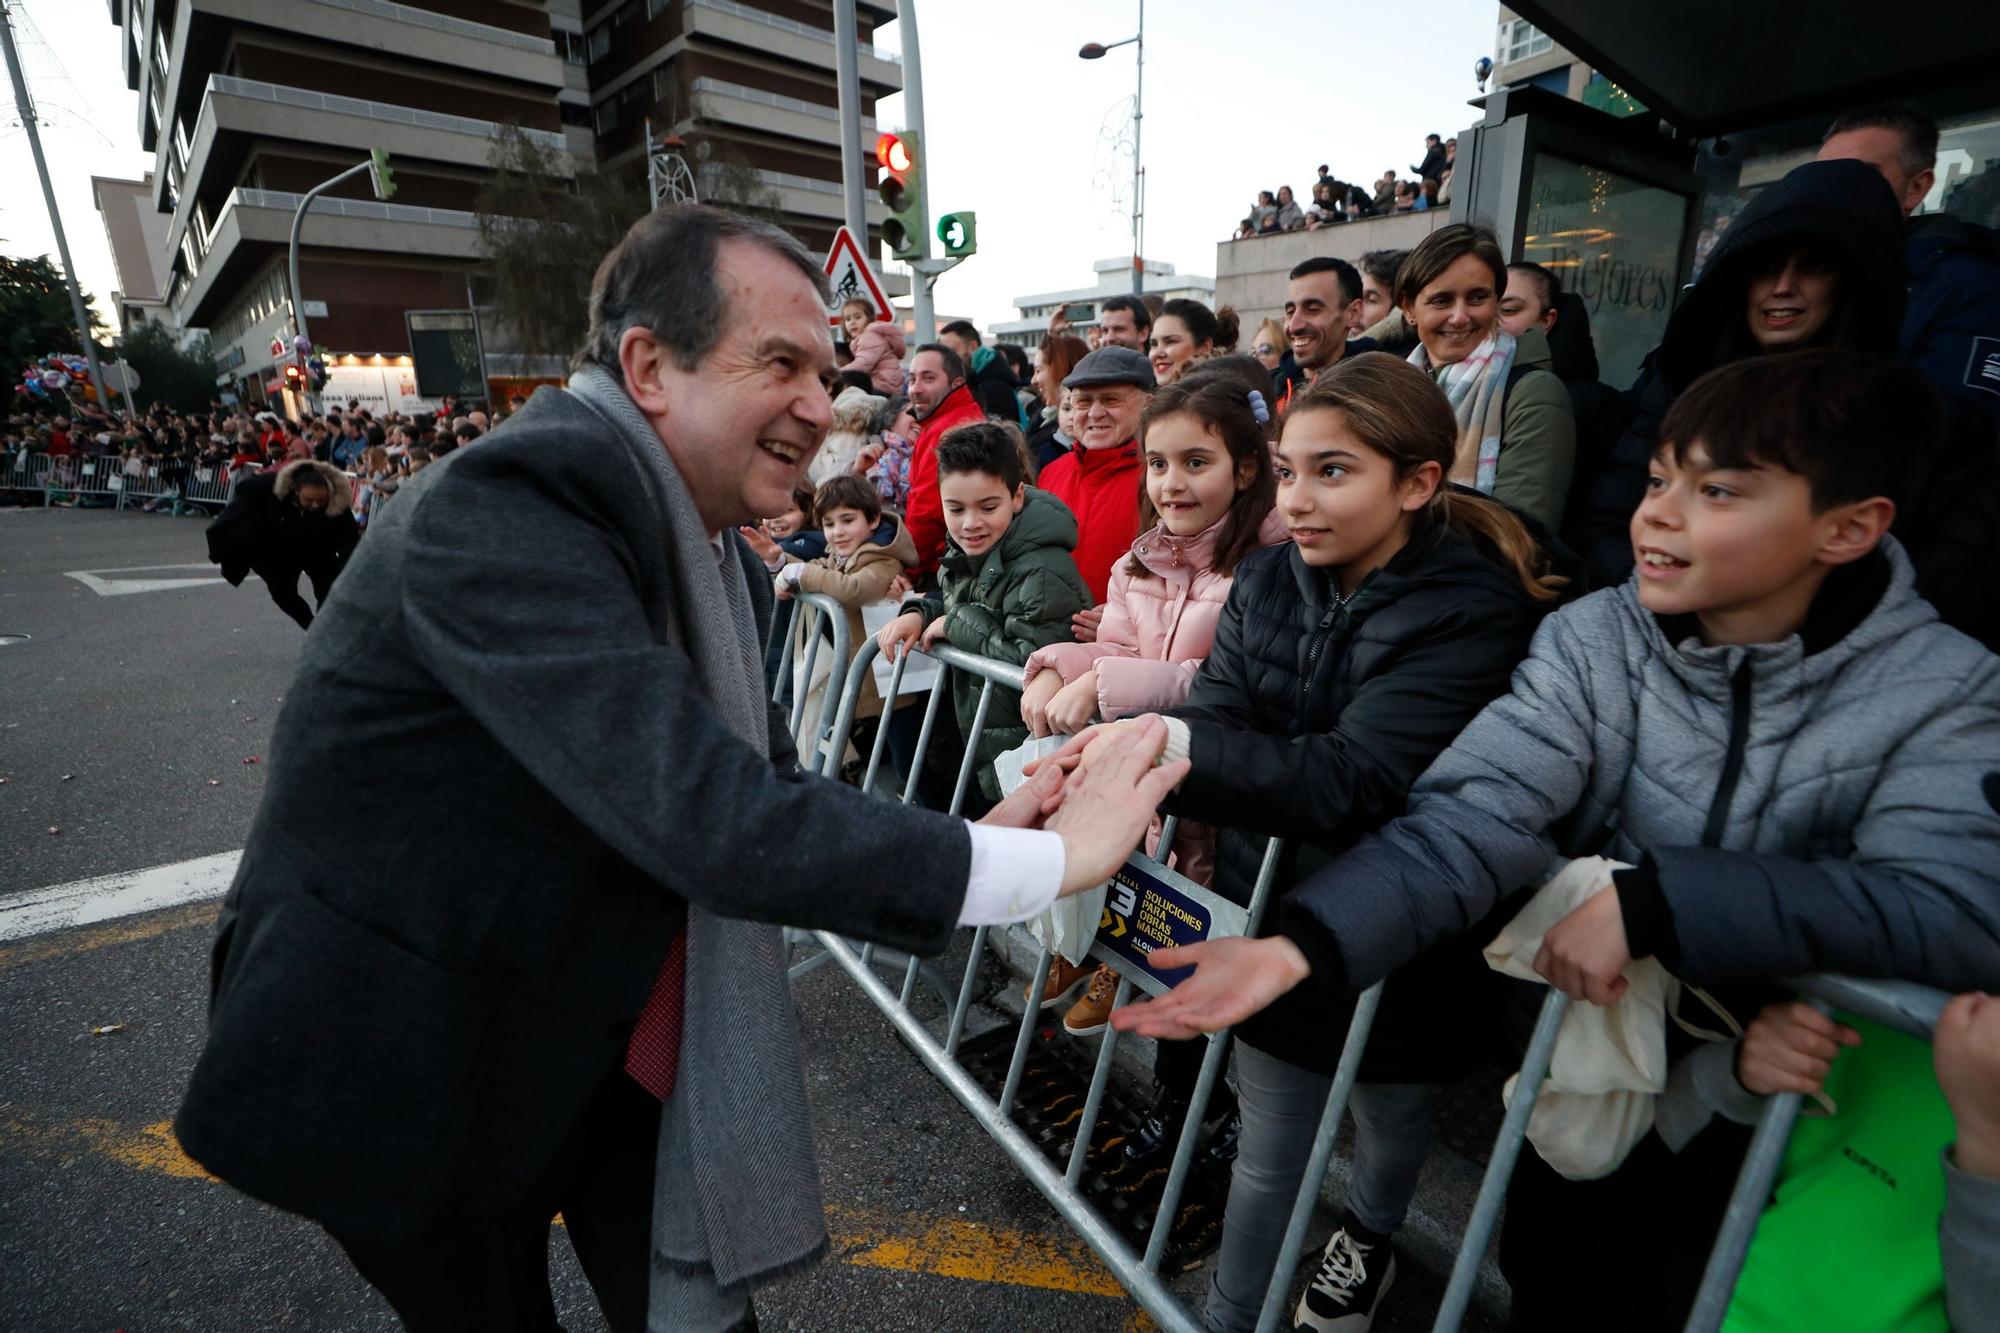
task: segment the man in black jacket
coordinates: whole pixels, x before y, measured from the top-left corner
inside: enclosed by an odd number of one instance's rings
[[[967,387],[988,417],[1026,428],[1025,413],[1016,395],[1020,382],[1005,358],[985,348],[977,328],[970,321],[958,320],[944,325],[939,332],[939,341],[953,350],[967,367]]]
[[[795,745],[764,693],[756,644],[770,617],[769,575],[733,528],[782,511],[829,427],[832,354],[818,264],[785,232],[717,210],[693,207],[649,213],[606,259],[592,288],[590,335],[566,390],[545,389],[477,446],[423,469],[376,521],[306,646],[270,743],[267,788],[218,925],[208,1038],[174,1126],[186,1151],[233,1186],[323,1224],[413,1330],[553,1330],[546,1262],[549,1219],[558,1210],[612,1330],[754,1328],[751,1289],[813,1261],[827,1246],[778,921],[934,953],[959,923],[1018,921],[1109,875],[1137,841],[1180,764],[1154,765],[1165,728],[1135,741],[1119,773],[1082,783],[1043,831],[1026,827],[1061,784],[1053,769],[981,826],[873,799],[798,770]],[[442,824],[407,792],[448,788],[475,819]]]
[[[264,582],[274,603],[304,629],[310,629],[314,615],[297,590],[301,573],[310,580],[316,605],[324,606],[334,581],[358,543],[360,531],[351,514],[351,489],[347,478],[333,465],[302,459],[275,472],[250,475],[237,483],[223,512],[207,528],[209,559],[221,565],[224,577],[236,587],[252,572]]]

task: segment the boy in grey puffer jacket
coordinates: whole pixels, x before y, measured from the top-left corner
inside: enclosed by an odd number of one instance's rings
[[[2000,659],[1942,622],[1914,590],[1911,564],[1886,529],[1910,471],[1911,404],[1928,400],[1910,372],[1840,353],[1801,353],[1742,362],[1696,382],[1669,417],[1632,533],[1641,564],[1631,583],[1592,596],[1546,619],[1508,694],[1487,707],[1414,786],[1407,815],[1292,892],[1282,908],[1285,932],[1310,962],[1315,982],[1368,986],[1436,941],[1467,929],[1564,858],[1592,851],[1635,865],[1550,931],[1536,969],[1573,997],[1606,1004],[1623,993],[1625,962],[1653,955],[1684,980],[1713,987],[1826,969],[1958,989],[1993,988],[2000,971]],[[1744,1132],[1709,1119],[1735,1086],[1732,1046],[1699,1048],[1677,1064],[1655,1128],[1611,1178],[1575,1185],[1529,1157],[1510,1191],[1502,1253],[1519,1327],[1580,1327],[1620,1307],[1625,1327],[1679,1327],[1732,1179]],[[1645,1320],[1628,1305],[1633,1290],[1647,1291]]]

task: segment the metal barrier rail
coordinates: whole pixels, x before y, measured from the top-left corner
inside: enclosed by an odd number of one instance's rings
[[[801,669],[795,669],[791,653],[787,653],[772,693],[773,703],[780,703],[787,681],[792,685],[793,698],[789,714],[789,728],[795,741],[804,744],[800,729],[820,652],[828,638],[820,632],[822,623],[830,628],[831,646],[830,667],[813,725],[814,750],[819,762],[806,765],[808,771],[838,777],[851,724],[828,735],[828,723],[838,712],[853,665],[846,608],[829,594],[796,592],[792,600],[795,608],[785,630],[794,642],[802,633],[809,639]],[[815,619],[805,619],[806,611],[813,611]]]
[[[1131,1296],[1169,1333],[1196,1333],[1204,1326],[1157,1274],[1214,1089],[1220,1078],[1228,1031],[1212,1033],[1143,1254],[1137,1254],[1077,1189],[1109,1080],[1119,1033],[1112,1027],[1104,1032],[1065,1171],[1059,1172],[1011,1115],[1040,1011],[1033,997],[1025,1003],[1002,1092],[994,1100],[957,1059],[988,928],[976,929],[942,1040],[909,1007],[920,960],[909,958],[899,993],[873,971],[874,949],[816,931],[823,953],[793,969],[794,977],[832,958],[889,1019],[901,1037],[1110,1269]],[[1540,1010],[1435,1322],[1434,1333],[1456,1333],[1465,1318],[1571,1000],[1551,988]],[[1767,1098],[1686,1326],[1688,1333],[1714,1333],[1721,1326],[1759,1218],[1767,1203],[1800,1107],[1797,1093]],[[1257,1333],[1279,1329],[1319,1195],[1376,1015],[1382,988],[1378,982],[1359,996],[1256,1323]],[[1926,986],[1815,974],[1781,982],[1825,1012],[1838,1008],[1927,1040],[1948,997]],[[995,687],[1022,688],[1022,669],[941,646],[929,654],[945,668],[934,687],[901,801],[911,802],[951,674],[963,671],[983,679],[972,735],[983,730]],[[1254,935],[1272,893],[1284,843],[1270,839],[1252,893],[1245,934]],[[859,690],[880,647],[870,638],[855,655],[833,734],[849,734]],[[976,745],[968,743],[949,809],[957,814],[975,768]],[[886,712],[869,757],[863,790],[872,790],[887,735]],[[1051,968],[1052,952],[1042,948],[1026,995],[1039,998]],[[893,702],[911,653],[897,661],[884,702]],[[1121,973],[1113,1007],[1129,1001],[1134,982]],[[1158,846],[1170,844],[1176,822],[1167,819]]]
[[[112,500],[121,511],[134,501],[174,499],[176,513],[183,506],[224,507],[233,492],[236,475],[220,465],[189,465],[178,484],[168,482],[163,464],[148,460],[138,472],[127,471],[125,460],[114,455],[92,456],[31,454],[24,461],[19,454],[0,456],[0,492],[40,494],[45,508],[61,498],[97,497]]]

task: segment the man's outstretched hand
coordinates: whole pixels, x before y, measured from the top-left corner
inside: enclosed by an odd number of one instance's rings
[[[1062,896],[1068,896],[1107,881],[1141,842],[1160,803],[1187,774],[1187,760],[1156,764],[1168,738],[1165,723],[1151,716],[1113,736],[1103,736],[1094,744],[1090,765],[1066,781],[1061,766],[1051,763],[1040,764],[1023,790],[1039,790],[1051,780],[1061,787],[1059,804],[1045,826],[1063,837],[1066,857]],[[1046,793],[1038,798],[1043,809],[1055,798]]]
[[[1238,1024],[1272,1004],[1310,975],[1310,964],[1298,946],[1282,935],[1261,939],[1230,937],[1153,952],[1148,959],[1155,968],[1168,970],[1192,966],[1196,970],[1164,996],[1121,1008],[1111,1015],[1111,1024],[1118,1030],[1157,1039],[1187,1039]]]

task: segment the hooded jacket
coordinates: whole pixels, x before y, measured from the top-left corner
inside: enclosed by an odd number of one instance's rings
[[[237,587],[251,571],[291,571],[338,572],[358,544],[360,532],[352,516],[352,493],[349,478],[333,465],[308,459],[289,463],[275,472],[245,476],[235,485],[225,509],[205,530],[210,560],[220,565],[224,578]],[[324,512],[310,512],[291,502],[301,474],[309,469],[325,482],[330,496]]]
[[[875,418],[888,401],[884,398],[848,385],[833,401],[832,422],[827,435],[808,470],[809,480],[816,488],[835,476],[852,472],[859,455],[867,444]]]
[[[988,417],[1017,425],[1025,432],[1028,427],[1027,416],[1018,396],[1021,384],[1010,363],[993,349],[981,346],[974,351],[968,371],[968,386]]]
[[[1044,469],[1037,484],[1060,501],[1075,515],[1080,534],[1076,547],[1076,564],[1095,606],[1105,600],[1113,565],[1127,554],[1138,535],[1138,508],[1142,469],[1137,439],[1107,448],[1086,448],[1080,439]]]
[[[1484,917],[1500,898],[1540,878],[1561,857],[1591,850],[1640,867],[1617,878],[1631,955],[1658,957],[1676,975],[1699,986],[1823,970],[1913,981],[1955,991],[1995,985],[2000,962],[2000,659],[1942,623],[1914,589],[1912,566],[1892,537],[1880,549],[1828,576],[1802,630],[1777,643],[1704,647],[1687,619],[1662,620],[1640,606],[1635,583],[1591,595],[1546,620],[1510,691],[1481,713],[1414,787],[1409,813],[1300,886],[1284,903],[1282,929],[1312,960],[1314,974],[1356,991]]]
[[[1628,527],[1642,497],[1659,427],[1674,399],[1703,373],[1739,356],[1755,354],[1745,323],[1745,293],[1754,267],[1776,249],[1810,245],[1833,254],[1840,268],[1842,311],[1834,317],[1844,322],[1852,350],[1894,357],[1904,311],[1905,248],[1899,210],[1892,192],[1875,169],[1854,160],[1805,163],[1757,195],[1718,241],[1695,284],[1672,315],[1634,419],[1612,449],[1581,513],[1569,517],[1566,535],[1590,568],[1593,587],[1620,583],[1634,566]]]
[[[1269,836],[1289,839],[1262,933],[1275,934],[1285,890],[1403,811],[1410,786],[1480,708],[1501,694],[1543,611],[1495,555],[1450,528],[1427,520],[1388,564],[1367,577],[1343,606],[1335,600],[1328,571],[1308,566],[1292,544],[1255,551],[1239,567],[1209,653],[1183,706],[1168,711],[1188,724],[1191,770],[1169,808],[1220,828],[1216,889],[1247,904]],[[1464,1071],[1484,1035],[1466,1015],[1482,1012],[1470,993],[1487,983],[1475,946],[1453,943],[1398,973],[1387,987],[1361,1076],[1371,1082],[1446,1081]],[[1308,983],[1236,1030],[1254,1046],[1307,1069],[1332,1072],[1350,1008],[1344,993]]]
[[[949,642],[959,650],[1011,664],[1024,664],[1036,649],[1071,637],[1070,618],[1093,603],[1070,555],[1077,545],[1077,520],[1064,505],[1044,491],[1028,487],[1023,507],[994,548],[979,556],[968,555],[951,542],[939,568],[941,593],[904,602],[903,612],[920,611],[926,624],[944,615]],[[953,699],[961,733],[976,751],[981,789],[994,801],[1001,795],[991,761],[1027,740],[1027,730],[1020,720],[1020,692],[996,687],[988,709],[986,729],[972,735],[983,680],[960,671],[952,676]]]
[[[937,444],[945,433],[960,425],[983,422],[986,414],[964,385],[952,389],[932,413],[922,419],[910,458],[909,493],[905,515],[918,558],[911,572],[921,578],[935,570],[947,544],[936,457]]]
[[[892,581],[916,560],[916,552],[905,522],[895,515],[885,515],[873,536],[845,560],[830,553],[805,565],[798,573],[798,591],[829,595],[846,607],[850,648],[858,648],[865,640],[862,609],[883,600]],[[882,700],[871,678],[864,683],[857,702],[856,717],[878,716],[882,710]],[[804,716],[816,716],[810,710]]]
[[[868,325],[850,346],[851,361],[847,369],[868,375],[876,392],[892,399],[902,394],[904,386],[904,373],[901,362],[906,346],[905,334],[899,322],[875,320]]]

